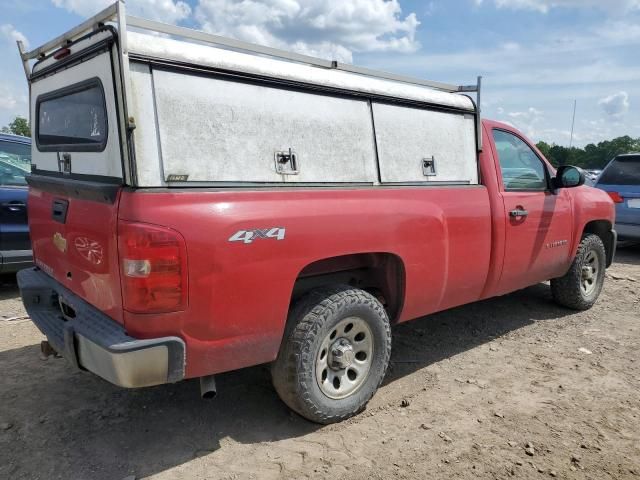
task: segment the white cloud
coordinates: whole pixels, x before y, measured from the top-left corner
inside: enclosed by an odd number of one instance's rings
[[[508,41],[489,48],[477,48],[437,54],[419,54],[408,56],[382,56],[368,58],[368,66],[384,70],[401,71],[417,76],[447,81],[453,83],[468,81],[470,75],[484,75],[487,86],[517,88],[522,93],[526,87],[592,86],[628,82],[638,86],[640,79],[640,63],[627,60],[617,52],[640,47],[640,29],[627,28],[632,22],[606,21],[592,29],[586,29],[582,32],[572,31],[551,32],[538,43],[524,44]],[[610,31],[629,31],[631,35],[614,34]],[[445,72],[450,77],[437,76],[437,72]]]
[[[434,14],[438,10],[438,6],[434,1],[430,1],[424,6],[423,13],[426,16],[430,16]]]
[[[383,51],[404,52],[415,52],[420,46],[415,37],[417,27],[420,23],[414,13],[403,16],[399,0],[266,0],[259,2],[255,0],[200,0],[195,12],[195,18],[206,31],[256,43],[282,48],[290,48],[296,51],[348,62],[352,62],[352,52],[379,52]]]
[[[533,107],[529,107],[526,111],[518,112],[512,112],[508,113],[509,117],[516,119],[520,119],[531,120],[536,119],[542,116],[543,112]]]
[[[502,43],[501,47],[504,51],[509,52],[516,52],[520,51],[521,47],[517,42],[507,42],[503,44]]]
[[[483,75],[483,116],[513,122],[533,139],[569,145],[574,100],[578,100],[573,145],[582,145],[628,134],[633,137],[640,137],[640,111],[634,103],[623,116],[615,117],[605,114],[599,100],[621,91],[627,92],[629,104],[640,97],[640,62],[635,61],[640,43],[640,19],[636,12],[624,18],[605,18],[603,14],[598,21],[559,27],[549,27],[544,34],[527,41],[509,30],[501,31],[492,47],[480,48],[471,44],[464,49],[458,49],[451,52],[421,53],[408,56],[392,55],[362,55],[365,66],[452,83],[471,83],[475,75]],[[544,112],[544,118],[533,124],[527,123],[520,113],[527,113],[530,106]],[[607,124],[601,128],[581,122],[601,118]],[[517,42],[519,47],[510,44]]]
[[[14,46],[16,41],[21,41],[24,43],[25,47],[29,47],[29,42],[24,34],[17,30],[10,24],[2,24],[0,27],[0,34],[5,40],[9,42]]]
[[[7,110],[14,110],[17,104],[17,101],[12,95],[8,93],[0,92],[0,109]]]
[[[629,96],[627,92],[621,91],[601,99],[598,103],[602,108],[606,114],[616,119],[622,118],[629,109],[630,104],[629,101]]]
[[[27,88],[27,84],[22,69],[21,62],[16,44],[16,41],[22,41],[28,49],[29,43],[25,35],[19,31],[11,24],[0,24],[0,56],[2,63],[3,70],[0,76],[0,127],[11,121],[17,115],[26,116],[28,111]]]
[[[18,89],[6,82],[0,84],[0,111],[5,111],[5,113],[10,113],[23,112],[26,108],[27,99],[22,89]]]
[[[107,7],[111,3],[107,0],[52,0],[52,2],[56,7],[63,8],[70,12],[77,14],[84,17],[89,17]]]
[[[507,113],[510,123],[525,133],[529,137],[537,137],[537,126],[544,118],[544,113],[534,107],[530,107],[524,111],[516,111]]]
[[[617,20],[615,21],[609,21],[605,23],[600,27],[596,29],[596,35],[601,38],[606,40],[612,43],[625,45],[626,44],[635,44],[640,43],[640,25],[638,22]]]
[[[191,7],[185,1],[179,0],[130,0],[126,2],[127,12],[150,19],[171,23],[176,23],[189,17],[191,13]],[[70,12],[75,13],[83,17],[89,17],[112,4],[115,0],[52,0],[52,3],[57,7],[66,9]]]
[[[547,13],[554,8],[591,8],[598,9],[617,14],[640,9],[640,0],[538,0],[493,0],[493,2],[498,8],[521,9],[537,11],[541,13]],[[483,4],[483,0],[474,0],[477,5]]]

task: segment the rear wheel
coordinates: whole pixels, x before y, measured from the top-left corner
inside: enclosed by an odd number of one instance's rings
[[[605,273],[606,257],[605,249],[601,239],[596,234],[586,234],[580,244],[575,258],[568,272],[562,277],[551,280],[551,290],[555,301],[561,305],[578,310],[585,310],[591,308],[598,298],[603,286]]]
[[[290,325],[277,358],[272,367],[273,383],[280,397],[290,408],[311,421],[326,424],[341,421],[362,411],[384,378],[389,361],[391,346],[390,326],[385,310],[377,299],[365,291],[346,286],[314,291],[300,300],[291,312]]]

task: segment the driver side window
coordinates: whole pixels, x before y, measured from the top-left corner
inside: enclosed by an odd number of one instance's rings
[[[513,190],[526,190],[543,191],[548,188],[546,170],[544,164],[531,148],[526,143],[516,136],[505,131],[497,130],[493,130],[493,135],[501,169],[504,187],[506,191]]]

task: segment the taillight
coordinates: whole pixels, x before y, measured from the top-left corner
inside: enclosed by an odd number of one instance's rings
[[[608,194],[610,196],[614,203],[624,203],[624,198],[617,192],[613,191],[609,191]]]
[[[171,229],[148,224],[119,221],[118,245],[124,309],[134,313],[158,313],[182,310],[186,308],[188,291],[187,280],[187,259],[184,239],[179,233]]]

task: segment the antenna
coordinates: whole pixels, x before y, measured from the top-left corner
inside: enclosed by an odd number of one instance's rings
[[[574,99],[574,104],[572,122],[570,139],[570,143],[569,147],[571,150],[572,146],[574,132],[575,118],[576,110],[577,100]]]

